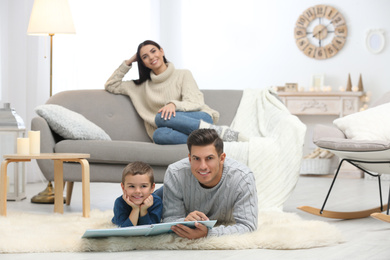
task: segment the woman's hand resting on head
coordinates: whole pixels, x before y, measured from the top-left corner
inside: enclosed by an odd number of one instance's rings
[[[171,103],[168,103],[168,104],[161,108],[158,112],[159,113],[161,113],[161,118],[164,118],[164,120],[171,119],[171,116],[176,116],[176,108],[175,104]]]
[[[134,62],[138,61],[137,60],[137,54],[134,54],[131,58],[125,61],[126,65],[129,66]]]

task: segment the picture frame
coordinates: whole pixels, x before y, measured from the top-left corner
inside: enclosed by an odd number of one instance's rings
[[[366,41],[366,46],[370,53],[371,52],[373,54],[377,54],[381,52],[384,49],[385,45],[385,41],[384,30],[378,29],[372,29],[374,30],[370,30],[367,32]]]
[[[298,90],[298,83],[286,83],[285,86],[285,91],[288,92],[297,92]]]
[[[312,76],[311,83],[311,87],[315,90],[321,90],[324,85],[324,74],[313,74]]]

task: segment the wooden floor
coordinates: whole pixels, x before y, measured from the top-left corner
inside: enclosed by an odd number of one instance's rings
[[[269,250],[261,249],[255,250],[185,251],[135,251],[115,253],[62,253],[40,254],[2,254],[0,259],[50,259],[54,258],[59,260],[64,259],[71,260],[84,259],[167,259],[171,260],[178,259],[222,259],[226,260],[233,259],[327,259],[390,259],[390,224],[382,222],[372,218],[368,218],[353,220],[347,220],[325,219],[297,210],[296,207],[306,205],[317,207],[321,207],[332,179],[327,177],[315,177],[301,176],[295,190],[287,202],[284,211],[289,212],[295,212],[305,220],[320,220],[328,222],[337,227],[345,234],[346,242],[342,244],[329,247],[300,250]],[[374,207],[379,204],[379,194],[377,182],[373,180],[345,178],[338,178],[327,204],[326,209],[331,210],[360,210]],[[91,187],[91,209],[108,210],[112,208],[115,198],[121,194],[120,184],[94,183]],[[32,212],[43,212],[52,213],[53,205],[30,204],[31,197],[44,189],[46,185],[45,183],[27,184],[27,199],[20,202],[8,202],[8,210],[22,210]],[[81,184],[76,182],[71,206],[65,206],[65,212],[81,212]],[[390,181],[384,181],[382,186],[383,198],[387,201]]]

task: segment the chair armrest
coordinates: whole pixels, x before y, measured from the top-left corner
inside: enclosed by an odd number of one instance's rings
[[[54,153],[54,148],[56,143],[55,138],[52,131],[49,126],[46,120],[41,117],[34,117],[31,122],[31,129],[35,131],[40,131],[40,135],[41,153]]]

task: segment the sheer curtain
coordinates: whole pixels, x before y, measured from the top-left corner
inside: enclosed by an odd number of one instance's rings
[[[120,64],[124,60],[129,58],[134,54],[139,43],[147,39],[152,39],[158,41],[159,1],[153,0],[112,0],[108,1],[104,0],[69,0],[71,10],[76,30],[76,35],[55,35],[53,39],[53,94],[66,90],[81,89],[95,89],[104,88],[104,84],[111,74]],[[125,78],[137,78],[137,71],[135,67]]]

